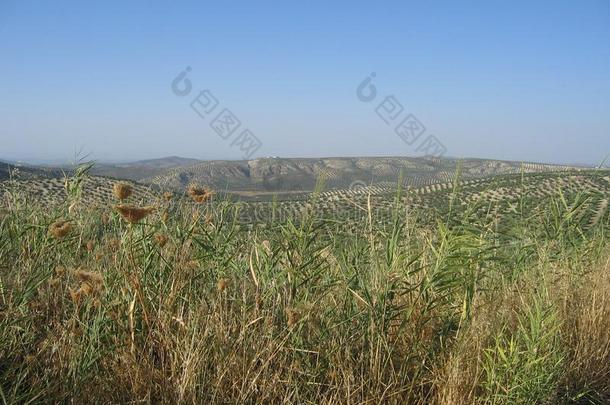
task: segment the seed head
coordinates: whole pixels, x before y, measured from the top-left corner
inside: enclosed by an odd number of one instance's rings
[[[62,277],[65,273],[66,271],[65,267],[60,265],[55,268],[55,273],[58,277]]]
[[[119,250],[121,246],[121,242],[120,240],[116,238],[111,238],[113,239],[108,240],[107,244],[110,249],[115,252]]]
[[[220,278],[217,283],[217,291],[221,293],[229,286],[230,280],[227,278]]]
[[[89,240],[86,244],[87,245],[85,247],[88,252],[94,251],[93,250],[95,246],[95,242],[93,240]]]
[[[133,189],[131,185],[124,183],[115,183],[113,186],[113,191],[115,195],[119,200],[123,200],[127,198],[131,195],[132,195]]]
[[[263,300],[260,293],[257,290],[255,297],[255,299],[256,309],[259,310],[262,308],[263,304]]]
[[[163,199],[167,201],[170,201],[173,197],[173,193],[168,191],[163,193]]]
[[[187,189],[187,194],[197,203],[203,203],[209,200],[212,196],[214,194],[212,190],[192,184]]]
[[[134,224],[138,222],[152,213],[156,209],[153,207],[137,207],[129,205],[117,205],[113,208],[115,208],[127,222]]]
[[[76,296],[79,299],[83,297],[88,297],[94,295],[98,295],[103,289],[103,276],[99,273],[79,270],[74,273],[76,279],[81,282],[79,289],[76,291],[71,291],[70,293],[73,299],[73,301]]]
[[[69,288],[69,293],[72,301],[76,304],[78,304],[80,301],[81,297],[81,293],[80,289],[76,290],[71,288]]]
[[[49,230],[50,233],[56,238],[60,239],[64,237],[70,232],[71,228],[72,228],[70,223],[64,220],[59,220],[61,221],[57,221],[50,225]]]
[[[159,246],[160,247],[164,247],[166,244],[168,240],[167,236],[161,233],[157,233],[154,237],[156,242]]]
[[[86,283],[92,286],[99,286],[103,285],[103,277],[100,273],[81,270],[77,270],[74,274],[77,279],[83,283]]]
[[[196,260],[191,260],[187,262],[185,267],[188,269],[193,270],[198,268],[199,266],[199,262]]]
[[[88,283],[84,282],[85,283],[82,283],[78,291],[79,291],[80,295],[86,297],[90,296],[94,291],[94,289],[92,285]]]
[[[285,312],[287,317],[287,323],[289,327],[291,327],[298,323],[301,318],[301,314],[295,309],[291,308],[286,308]]]

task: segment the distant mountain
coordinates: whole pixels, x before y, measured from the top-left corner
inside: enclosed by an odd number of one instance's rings
[[[168,168],[181,166],[185,166],[195,164],[201,162],[201,160],[191,158],[187,158],[176,156],[167,157],[152,159],[141,160],[132,162],[120,163],[114,164],[114,166],[127,168],[130,167],[139,167],[162,168]]]
[[[311,192],[321,180],[326,190],[362,187],[369,185],[383,186],[396,185],[400,180],[404,186],[419,187],[452,181],[458,173],[461,179],[473,179],[504,174],[560,171],[576,168],[572,166],[479,159],[391,157],[339,157],[317,158],[286,158],[272,157],[238,161],[222,160],[206,161],[173,156],[162,158],[123,163],[97,163],[91,171],[90,175],[129,180],[168,189],[182,190],[192,183],[211,187],[220,192],[225,191],[245,196],[264,195],[271,193]],[[10,171],[19,173],[22,179],[58,177],[64,173],[58,169],[2,163],[0,167],[0,180],[8,178]]]
[[[107,164],[105,163],[97,163],[91,173],[97,175],[134,180],[138,180],[163,174],[169,169],[179,167],[186,167],[201,162],[200,160],[173,156],[168,157],[136,161],[132,162]]]
[[[10,178],[23,180],[25,179],[48,178],[57,177],[61,176],[62,172],[59,168],[47,168],[29,165],[13,162],[0,161],[0,181],[10,179]]]
[[[313,190],[320,179],[324,182],[326,189],[336,189],[373,184],[396,184],[400,179],[405,186],[420,186],[451,181],[459,170],[461,177],[465,179],[486,177],[491,175],[517,173],[522,170],[527,173],[570,169],[570,166],[477,159],[452,159],[397,157],[338,157],[334,158],[263,158],[246,161],[202,161],[189,166],[178,166],[152,176],[136,179],[141,182],[155,184],[167,188],[182,189],[192,182],[209,186],[219,190],[257,192],[301,191],[305,192]]]

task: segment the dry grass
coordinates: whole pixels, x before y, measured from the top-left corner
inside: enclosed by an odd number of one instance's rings
[[[234,220],[238,206],[218,200],[204,205],[175,204],[160,197],[161,215],[137,206],[97,209],[84,207],[69,214],[64,206],[49,211],[32,205],[17,205],[0,216],[0,396],[4,402],[73,402],[314,403],[518,403],[588,401],[603,402],[609,394],[610,332],[608,241],[603,223],[587,233],[569,221],[573,213],[554,211],[555,218],[529,217],[515,223],[513,235],[494,233],[493,223],[477,223],[470,218],[456,218],[425,228],[411,218],[377,225],[366,212],[360,229],[347,234],[304,217],[300,223],[283,223],[263,230],[240,227]],[[72,230],[57,239],[46,230],[59,218],[68,218]]]
[[[601,266],[577,281],[579,285],[567,288],[562,294],[563,301],[560,306],[564,325],[562,332],[567,350],[566,373],[562,379],[560,389],[565,390],[565,394],[572,398],[579,399],[583,398],[588,399],[596,398],[603,401],[610,401],[610,257]]]
[[[133,194],[133,189],[131,185],[124,183],[115,183],[113,186],[113,192],[117,199],[122,200],[126,199]]]
[[[493,403],[538,402],[551,401],[589,403],[606,403],[610,398],[610,296],[610,258],[607,254],[584,273],[575,272],[575,268],[566,262],[561,268],[553,268],[547,263],[516,281],[506,286],[496,295],[481,294],[473,319],[463,331],[449,357],[439,370],[435,402],[443,404],[475,403],[485,397],[483,387],[488,372],[485,368],[486,354],[496,346],[498,336],[517,336],[523,311],[540,301],[558,317],[551,322],[548,318],[542,327],[552,331],[554,342],[553,353],[529,352],[535,362],[543,362],[554,354],[559,363],[548,364],[545,370],[549,374],[553,373],[552,367],[560,366],[548,386],[549,396],[532,400],[530,389],[525,397],[513,397],[508,394],[517,387],[510,385],[519,381],[509,381],[494,398]],[[524,365],[527,361],[520,359],[521,363],[513,364],[514,368]]]

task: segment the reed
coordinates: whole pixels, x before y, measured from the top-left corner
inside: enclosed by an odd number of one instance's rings
[[[238,223],[240,204],[206,198],[207,205],[172,200],[164,215],[151,215],[154,209],[123,204],[101,208],[83,206],[69,213],[64,205],[48,209],[28,200],[0,214],[0,397],[4,403],[73,402],[314,403],[531,403],[583,401],[603,404],[610,396],[610,276],[608,226],[607,217],[585,231],[577,220],[579,207],[557,195],[544,210],[533,210],[512,222],[509,231],[497,229],[493,218],[475,215],[478,206],[430,218],[430,212],[406,211],[397,197],[390,221],[378,222],[374,215],[375,201],[369,198],[360,227],[349,232],[313,215],[256,228]]]

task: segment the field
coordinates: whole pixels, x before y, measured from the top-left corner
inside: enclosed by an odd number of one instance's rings
[[[608,403],[610,399],[610,211],[610,171],[514,167],[484,175],[486,165],[465,163],[435,177],[400,175],[397,182],[381,181],[349,189],[343,181],[327,188],[332,176],[318,175],[311,194],[300,191],[245,200],[239,193],[185,194],[181,187],[162,188],[87,174],[90,168],[75,169],[68,177],[28,177],[0,182],[0,398],[6,403],[54,402],[338,403]],[[127,197],[114,189],[116,183],[133,193]]]

